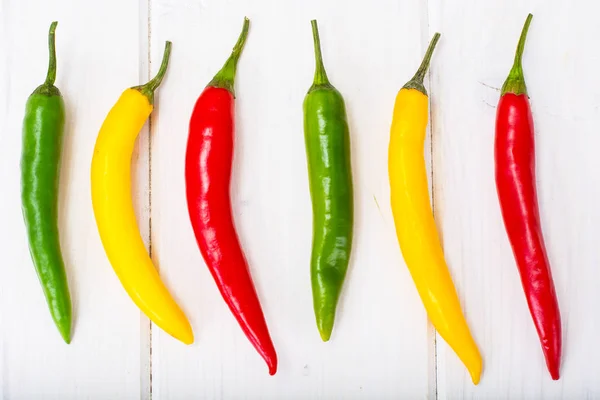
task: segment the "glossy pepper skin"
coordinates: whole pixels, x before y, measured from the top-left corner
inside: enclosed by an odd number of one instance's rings
[[[23,135],[21,163],[21,191],[22,209],[28,237],[30,253],[53,319],[64,341],[68,344],[71,339],[72,307],[62,254],[60,247],[58,224],[58,206],[59,176],[65,118],[65,107],[60,91],[54,84],[56,73],[55,30],[58,22],[53,22],[50,27],[49,36],[49,47],[50,57],[47,77],[44,83],[35,89],[27,101],[23,127]]]
[[[351,252],[353,235],[353,190],[351,164],[349,130],[344,101],[340,93],[330,84],[323,64],[317,22],[313,19],[312,25],[316,66],[314,80],[304,100],[304,130],[309,180],[313,215],[313,236],[311,262],[311,279],[314,309],[318,330],[323,341],[329,341],[333,329],[336,309],[348,267]]]
[[[136,138],[153,109],[153,100],[154,92],[161,82],[167,68],[171,44],[167,42],[162,64],[156,77],[145,85],[125,90],[108,114],[98,134],[91,166],[91,182],[93,207],[99,234],[109,261],[127,293],[140,309],[157,325],[169,334],[186,344],[190,344],[194,341],[191,327],[186,317],[164,285],[146,250],[137,225],[131,195],[131,160]]]
[[[532,18],[530,13],[525,23],[516,53],[514,64],[503,86],[496,116],[495,163],[496,185],[504,223],[518,268],[529,309],[537,331],[550,375],[555,380],[559,380],[562,344],[561,321],[559,308],[541,228],[536,188],[534,127],[521,62],[527,32]]]
[[[404,259],[414,281],[429,318],[437,331],[455,352],[469,371],[474,385],[479,382],[482,369],[482,359],[467,325],[451,276],[447,267],[431,207],[424,154],[424,144],[428,119],[428,98],[423,82],[433,51],[440,35],[436,33],[432,40],[422,63],[416,74],[399,92],[396,98],[390,137],[388,161],[391,196],[391,204],[397,235]]]
[[[186,154],[185,169],[186,190],[189,215],[199,248],[221,294],[246,336],[267,364],[270,376],[277,372],[277,357],[264,316],[233,221],[230,194],[235,128],[234,107],[235,103],[234,90],[234,81],[237,63],[242,51],[249,28],[249,20],[245,18],[243,29],[230,57],[198,98],[191,116]]]

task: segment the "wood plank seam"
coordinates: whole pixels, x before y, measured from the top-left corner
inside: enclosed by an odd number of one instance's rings
[[[151,79],[152,73],[152,44],[151,37],[152,33],[151,28],[151,0],[140,0],[140,17],[146,21],[140,21],[141,26],[145,25],[146,33],[145,37],[146,41],[146,76],[141,78],[142,82]],[[146,149],[148,153],[148,242],[148,250],[150,258],[153,259],[152,238],[152,143],[153,121],[153,116],[151,113],[148,120],[148,140]],[[147,352],[142,355],[148,359],[145,364],[148,370],[141,373],[147,373],[147,388],[143,388],[148,395],[148,400],[151,400],[153,395],[152,378],[153,365],[152,354],[153,325],[151,321],[147,319],[147,333],[146,342],[148,346]],[[146,331],[142,330],[141,335],[145,335]],[[146,11],[144,16],[144,6]],[[140,318],[145,318],[143,314]]]
[[[149,254],[151,259],[153,258],[152,245],[152,143],[153,121],[153,115],[151,114],[148,121],[148,189],[148,208],[149,212],[148,217],[148,233],[149,237],[148,242]],[[149,80],[152,72],[152,63],[151,50],[152,42],[151,38],[152,34],[151,19],[151,0],[147,0],[146,6],[147,10],[147,61],[148,65],[147,76]],[[153,391],[152,390],[152,370],[153,366],[152,359],[152,322],[149,321],[148,339],[149,347],[148,355],[149,359],[148,363],[149,367],[148,373],[149,385],[148,389],[149,393],[149,400],[152,400]]]
[[[430,159],[431,204],[433,217],[436,221],[435,183],[434,140],[434,125],[431,100],[433,97],[432,78],[431,77],[432,73],[430,68],[427,78],[429,95],[429,125],[430,145],[429,147]],[[429,362],[433,362],[433,367],[430,373],[433,373],[432,381],[433,380],[431,391],[429,397],[433,396],[434,399],[438,400],[438,356],[437,358],[438,348],[437,332],[436,330],[428,319],[428,333],[431,332],[430,345],[432,349],[432,355],[428,354],[428,357],[433,357],[433,360],[429,360]],[[426,46],[431,35],[430,18],[430,4],[429,0],[426,0],[424,9],[426,14],[427,27],[426,31],[427,35],[425,45]]]

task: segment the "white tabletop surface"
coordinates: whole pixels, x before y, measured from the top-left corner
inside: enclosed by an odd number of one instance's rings
[[[0,399],[462,399],[600,399],[600,308],[600,45],[599,3],[589,0],[301,0],[101,0],[0,0],[0,355]],[[184,157],[190,112],[198,95],[225,61],[240,31],[244,15],[251,19],[250,36],[238,67],[236,112],[237,124],[232,194],[235,219],[280,360],[278,374],[272,378],[221,299],[197,247],[187,214],[184,186]],[[431,180],[434,211],[448,262],[466,317],[485,360],[481,384],[473,386],[464,367],[429,323],[396,241],[389,199],[387,148],[395,93],[415,72],[432,34],[442,32],[427,80],[431,102],[430,134],[424,148]],[[155,111],[140,135],[134,159],[134,201],[140,228],[163,279],[189,317],[197,339],[192,346],[184,346],[148,322],[125,293],[106,258],[96,228],[90,200],[90,163],[96,136],[104,117],[124,89],[146,81],[158,68],[165,40],[174,42],[169,72],[157,93]],[[563,319],[564,353],[561,379],[554,383],[547,372],[499,211],[494,181],[493,146],[495,110],[502,84],[510,68],[521,27],[528,12],[534,13],[523,62],[536,126],[537,178],[541,218]],[[318,18],[326,67],[331,81],[345,97],[350,124],[356,207],[354,250],[331,342],[321,343],[313,317],[309,270],[311,218],[302,123],[302,100],[313,78],[314,64],[310,22]],[[62,342],[49,315],[28,251],[19,198],[19,164],[24,103],[31,92],[44,79],[47,62],[46,35],[51,20],[59,20],[57,32],[58,69],[57,84],[66,99],[67,117],[60,189],[61,240],[74,304],[74,337],[69,347]]]

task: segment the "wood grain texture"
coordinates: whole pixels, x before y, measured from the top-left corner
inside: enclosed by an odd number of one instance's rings
[[[600,29],[593,16],[594,5],[590,2],[532,1],[461,1],[461,7],[439,0],[430,0],[431,25],[444,34],[433,63],[432,82],[435,199],[437,220],[442,232],[445,250],[469,322],[484,357],[484,371],[480,385],[474,387],[455,356],[444,346],[438,347],[438,394],[441,399],[469,398],[552,399],[596,398],[600,395],[599,368],[596,362],[600,352],[593,343],[600,317],[592,305],[598,303],[600,295],[596,289],[598,254],[594,231],[600,221],[598,179],[597,134],[600,121],[597,67],[600,51],[595,44]],[[523,61],[536,131],[537,184],[542,224],[562,315],[564,344],[561,381],[553,382],[547,372],[539,342],[524,297],[515,263],[501,218],[494,180],[493,152],[495,108],[499,98],[499,90],[510,69],[522,25],[528,12],[534,14]]]
[[[251,2],[233,1],[172,2],[153,0],[151,10],[152,52],[155,58],[167,38],[174,42],[171,70],[159,94],[152,143],[152,243],[154,256],[165,278],[191,319],[197,342],[187,349],[159,330],[153,329],[153,399],[201,398],[206,399],[366,399],[427,398],[429,389],[429,361],[433,350],[425,314],[397,246],[388,199],[387,146],[394,98],[398,89],[413,75],[424,49],[422,40],[405,40],[423,35],[426,12],[421,1],[380,1],[372,8],[359,1],[324,1],[284,2],[263,0]],[[244,14],[251,19],[250,35],[239,65],[236,88],[237,124],[233,185],[233,208],[237,226],[280,360],[278,375],[269,378],[265,365],[243,335],[220,296],[198,250],[188,218],[184,186],[184,159],[189,117],[196,98],[225,61],[239,33]],[[318,18],[326,67],[331,81],[345,97],[350,123],[355,188],[356,220],[354,251],[331,342],[321,343],[313,316],[309,271],[311,216],[302,125],[302,103],[315,71],[310,19]]]
[[[142,363],[140,314],[121,287],[106,258],[97,232],[91,207],[89,170],[96,135],[104,118],[124,88],[139,83],[140,53],[141,40],[138,22],[140,5],[137,1],[106,0],[101,2],[49,1],[0,1],[1,76],[0,81],[0,185],[2,192],[0,199],[0,242],[2,247],[3,265],[0,269],[0,399],[73,399],[140,398],[145,391],[141,386],[140,369]],[[61,241],[74,305],[74,326],[72,343],[68,346],[62,342],[50,316],[30,258],[20,208],[19,169],[22,118],[27,97],[44,79],[47,66],[47,31],[52,20],[59,20],[57,33],[58,68],[57,85],[65,97],[67,117],[61,175],[60,214]]]

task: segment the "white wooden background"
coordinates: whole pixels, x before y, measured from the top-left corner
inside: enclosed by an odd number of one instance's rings
[[[600,158],[599,5],[591,0],[300,0],[108,0],[96,1],[2,0],[0,4],[0,375],[0,399],[510,399],[600,399],[599,292]],[[233,194],[235,218],[280,360],[279,372],[272,378],[224,305],[196,246],[186,211],[183,164],[188,122],[195,99],[224,62],[239,33],[244,14],[251,19],[251,32],[237,72],[237,136]],[[462,364],[430,326],[397,246],[390,208],[386,160],[392,108],[396,91],[412,76],[434,31],[442,32],[429,77],[432,134],[425,151],[431,172],[434,210],[448,260],[470,327],[485,360],[481,384],[474,388]],[[89,168],[97,132],[107,112],[125,88],[144,82],[157,71],[165,40],[174,41],[169,73],[156,95],[156,110],[140,137],[134,160],[135,202],[142,234],[165,281],[191,320],[197,342],[186,348],[148,322],[126,295],[107,261],[96,230],[90,201]],[[564,350],[561,381],[551,382],[526,305],[497,204],[493,172],[493,128],[499,89],[509,71],[520,30],[528,11],[534,14],[523,63],[536,125],[539,198],[544,231],[563,318]],[[327,73],[345,98],[350,120],[356,203],[355,249],[331,342],[321,343],[312,312],[309,273],[311,218],[302,127],[302,100],[312,80],[314,66],[310,22],[318,18]],[[60,227],[74,306],[73,344],[63,344],[50,317],[29,256],[19,203],[19,166],[22,117],[27,96],[44,79],[47,62],[46,35],[50,21],[57,19],[58,80],[67,105],[67,124],[61,181]]]

